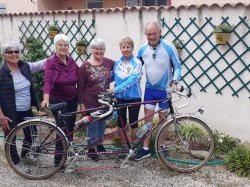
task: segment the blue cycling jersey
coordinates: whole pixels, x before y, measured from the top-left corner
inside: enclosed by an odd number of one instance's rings
[[[181,76],[181,65],[175,46],[171,43],[161,38],[159,44],[155,47],[150,46],[148,43],[144,44],[139,50],[138,54],[138,58],[145,64],[146,78],[146,88],[156,89],[159,90],[163,90],[165,91],[167,86],[171,81],[175,80],[179,80]]]
[[[115,84],[115,93],[118,93],[116,98],[124,99],[128,99],[141,98],[141,91],[140,82],[142,74],[142,68],[141,61],[135,57],[133,55],[126,63],[124,57],[122,57],[118,60],[115,62],[114,71],[113,69]]]

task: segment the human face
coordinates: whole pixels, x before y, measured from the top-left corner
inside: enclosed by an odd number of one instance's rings
[[[147,38],[148,42],[152,47],[156,47],[158,44],[160,40],[161,32],[161,31],[157,26],[153,24],[149,24],[146,28],[145,30],[145,34]]]
[[[8,49],[3,55],[4,58],[7,63],[17,64],[20,59],[20,50],[14,49]]]
[[[132,55],[133,50],[132,46],[126,43],[125,43],[121,45],[120,48],[122,54],[125,58],[126,59],[130,58]]]
[[[55,46],[56,50],[56,54],[60,56],[66,56],[68,54],[69,50],[69,44],[63,40],[60,40],[60,42],[59,40]]]
[[[105,51],[105,49],[101,48],[92,48],[91,52],[92,51],[93,58],[98,61],[104,60],[103,59]]]

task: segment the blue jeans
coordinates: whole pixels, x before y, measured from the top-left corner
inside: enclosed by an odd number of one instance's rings
[[[105,125],[105,121],[103,120],[99,120],[101,121],[97,121],[91,124],[87,127],[87,137],[89,138],[88,143],[90,145],[103,138],[104,137]]]

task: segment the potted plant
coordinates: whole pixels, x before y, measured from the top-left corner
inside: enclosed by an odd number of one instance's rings
[[[179,54],[181,50],[182,50],[183,46],[183,40],[182,40],[177,39],[172,42],[176,48],[178,52]]]
[[[81,39],[77,41],[76,44],[76,48],[78,53],[81,54],[85,53],[86,48],[87,44],[86,40],[82,39]]]
[[[49,25],[47,29],[48,29],[49,35],[50,38],[54,38],[56,34],[60,33],[59,32],[59,30],[58,26],[57,26],[53,24],[54,25]]]
[[[229,34],[233,31],[234,27],[234,26],[223,23],[224,24],[221,24],[217,26],[215,26],[214,31],[215,36],[216,40],[216,43],[219,45],[225,45],[227,42],[229,38]]]
[[[189,147],[192,149],[199,149],[204,145],[202,144],[205,136],[205,132],[199,127],[194,124],[188,124],[181,126],[180,130],[184,141],[190,142],[189,143]]]

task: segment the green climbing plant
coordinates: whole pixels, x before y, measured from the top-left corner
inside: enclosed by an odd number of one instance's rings
[[[28,48],[27,46],[27,51],[24,51],[24,60],[28,62],[35,62],[46,58],[47,57],[44,49],[43,48],[43,44],[41,40],[37,39],[33,39],[29,46]],[[43,89],[43,72],[40,72],[33,75],[34,80],[34,84],[35,90],[38,96],[39,101],[41,101],[43,96],[42,87]]]

